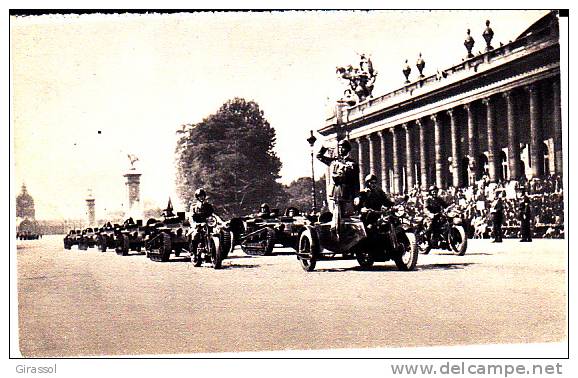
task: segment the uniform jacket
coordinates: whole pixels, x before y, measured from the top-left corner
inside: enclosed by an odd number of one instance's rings
[[[351,201],[359,194],[359,167],[357,163],[347,155],[335,157],[326,156],[327,148],[323,148],[318,152],[317,157],[320,161],[329,166],[331,178],[328,190],[328,196],[334,200],[338,201],[340,200]]]

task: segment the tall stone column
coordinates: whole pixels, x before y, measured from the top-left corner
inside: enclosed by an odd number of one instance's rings
[[[387,160],[386,139],[385,130],[381,130],[378,134],[380,139],[380,148],[381,168],[381,172],[382,188],[386,193],[390,193],[389,177],[389,173],[387,165]]]
[[[375,147],[374,142],[372,138],[372,134],[366,136],[369,148],[369,173],[376,175],[378,174],[377,164],[377,160],[375,157]]]
[[[513,96],[512,91],[503,92],[503,96],[506,100],[507,116],[508,140],[508,168],[510,173],[509,176],[510,180],[518,180],[520,177],[520,148],[518,134],[516,126],[516,120],[515,118]]]
[[[390,130],[392,135],[393,147],[393,193],[397,194],[401,193],[401,181],[402,177],[401,166],[401,162],[399,158],[399,136],[394,127],[393,126]]]
[[[455,187],[461,187],[465,184],[462,181],[461,170],[462,172],[462,159],[460,151],[459,140],[459,131],[457,126],[456,119],[454,112],[454,108],[447,111],[450,118],[450,125],[452,156],[452,163],[451,167],[452,175],[452,185]]]
[[[529,93],[530,127],[530,154],[531,176],[533,178],[543,178],[543,165],[544,161],[543,157],[542,140],[542,128],[540,116],[539,101],[539,95],[538,88],[534,83],[526,87],[526,88]]]
[[[552,84],[553,112],[553,137],[554,143],[555,165],[555,173],[562,177],[563,174],[563,158],[562,135],[561,100],[560,84],[557,77],[555,77]]]
[[[417,121],[416,119],[416,124],[419,128],[420,152],[420,166],[421,184],[421,188],[425,190],[427,189],[430,183],[429,182],[428,172],[427,167],[428,161],[427,157],[426,138],[425,122],[424,124],[419,118]]]
[[[468,155],[469,165],[468,170],[470,178],[468,185],[472,185],[473,184],[472,180],[476,180],[479,179],[478,174],[477,160],[479,152],[478,143],[477,133],[473,111],[472,104],[465,104],[464,107],[467,113],[468,135]]]
[[[95,222],[95,199],[93,196],[91,191],[89,191],[89,193],[86,199],[85,199],[87,207],[88,223],[88,227],[92,227],[96,225]]]
[[[482,100],[484,105],[486,105],[487,125],[487,137],[488,155],[489,177],[491,182],[497,182],[499,169],[498,164],[499,164],[498,160],[499,156],[496,152],[496,147],[497,143],[496,138],[495,119],[494,108],[494,104],[490,96]]]
[[[406,172],[407,186],[406,191],[409,192],[413,187],[415,183],[414,169],[413,148],[413,140],[412,136],[411,129],[407,123],[403,123],[403,127],[405,131],[405,146],[406,168]]]
[[[443,178],[443,160],[442,151],[441,128],[441,123],[437,114],[434,114],[430,117],[434,124],[434,144],[435,166],[435,179],[436,185],[440,188],[445,188],[445,184]]]
[[[364,137],[360,137],[357,139],[358,151],[358,157],[359,173],[359,177],[360,187],[363,187],[363,184],[366,173],[365,170],[365,166],[364,151],[363,153],[364,148],[363,144]]]
[[[126,179],[126,184],[128,195],[128,208],[126,212],[125,216],[138,216],[140,212],[140,178],[141,174],[136,172],[132,167],[124,176]]]

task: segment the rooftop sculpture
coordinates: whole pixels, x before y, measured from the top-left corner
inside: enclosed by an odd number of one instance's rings
[[[336,72],[339,78],[348,81],[348,86],[341,100],[351,106],[372,97],[372,93],[377,73],[373,68],[371,59],[364,54],[360,54],[360,60],[359,67],[353,67],[351,64],[346,67],[337,67]]]

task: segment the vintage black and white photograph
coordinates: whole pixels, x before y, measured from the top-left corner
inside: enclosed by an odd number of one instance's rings
[[[538,345],[543,356],[564,358],[568,352],[568,324],[567,139],[567,66],[560,53],[568,50],[567,17],[558,10],[401,10],[153,11],[11,11],[10,20],[11,201],[12,270],[17,316],[11,318],[16,356],[28,358],[198,356],[270,352],[277,356],[309,357],[320,351],[356,350],[357,356],[375,350],[421,348],[418,357],[428,357],[428,348],[486,346],[487,357],[518,357],[524,347]]]

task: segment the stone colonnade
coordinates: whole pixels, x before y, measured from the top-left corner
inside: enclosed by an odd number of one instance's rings
[[[422,117],[351,139],[353,146],[353,157],[357,159],[360,166],[360,183],[369,172],[378,176],[385,191],[396,194],[406,193],[416,185],[424,189],[434,184],[441,188],[468,186],[486,174],[491,182],[537,178],[541,178],[550,173],[562,175],[562,136],[559,76],[551,80],[546,80],[515,88],[447,110]]]

